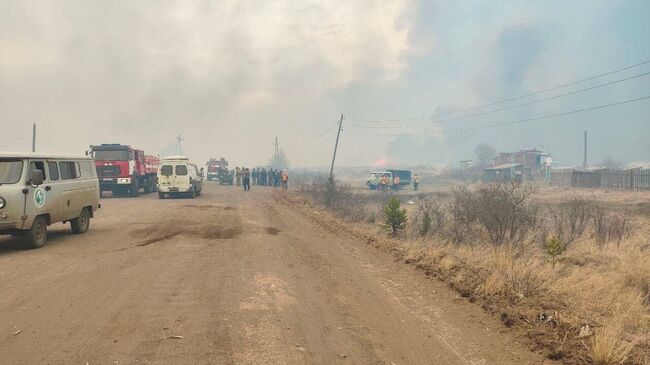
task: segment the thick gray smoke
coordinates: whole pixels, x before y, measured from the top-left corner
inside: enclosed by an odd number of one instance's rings
[[[31,145],[31,124],[38,123],[38,150],[80,154],[92,143],[124,143],[143,148],[148,152],[164,154],[174,151],[178,133],[184,137],[183,152],[200,161],[223,156],[237,165],[265,164],[272,155],[275,135],[293,166],[324,166],[330,161],[335,129],[329,129],[344,112],[346,116],[339,154],[340,165],[357,166],[383,161],[396,164],[453,164],[470,157],[477,144],[486,142],[503,151],[528,145],[551,145],[590,129],[592,159],[649,160],[647,137],[650,133],[650,107],[647,102],[544,122],[452,135],[444,132],[449,126],[429,121],[426,128],[406,126],[387,130],[362,128],[369,125],[353,119],[393,118],[452,110],[529,92],[641,61],[650,54],[649,24],[643,15],[650,13],[648,2],[634,0],[623,5],[604,1],[590,12],[583,12],[584,3],[525,5],[517,1],[473,6],[447,2],[399,0],[390,2],[362,1],[196,1],[171,1],[0,1],[0,130],[2,150],[28,150]],[[528,117],[650,94],[648,79],[642,78],[591,93],[459,123],[459,128]],[[556,160],[574,164],[581,160],[579,140],[555,147]],[[370,134],[405,134],[398,137]]]

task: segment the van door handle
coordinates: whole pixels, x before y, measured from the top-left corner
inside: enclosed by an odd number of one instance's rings
[[[46,191],[50,191],[51,190],[51,186],[46,186],[45,189]]]

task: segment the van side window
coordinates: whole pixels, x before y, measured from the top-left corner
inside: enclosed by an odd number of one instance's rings
[[[69,180],[74,179],[78,177],[77,163],[65,161],[66,162],[60,162],[60,166],[61,178],[64,180]]]
[[[47,175],[45,171],[45,166],[44,162],[40,161],[31,161],[30,164],[30,169],[29,176],[31,176],[31,172],[37,170],[38,170],[42,171],[44,180],[47,180]]]
[[[80,169],[80,173],[81,177],[87,178],[91,178],[92,176],[92,167],[90,161],[83,161],[79,162]]]
[[[175,171],[176,175],[181,176],[186,176],[188,172],[187,167],[186,165],[176,165],[175,167]]]
[[[55,162],[47,162],[48,166],[48,170],[50,175],[50,180],[55,181],[59,180],[59,175],[58,164]]]

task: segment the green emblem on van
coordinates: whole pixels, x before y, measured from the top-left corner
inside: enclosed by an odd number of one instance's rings
[[[36,206],[40,208],[41,207],[44,205],[46,198],[45,192],[43,190],[39,189],[37,189],[34,194],[34,202]]]

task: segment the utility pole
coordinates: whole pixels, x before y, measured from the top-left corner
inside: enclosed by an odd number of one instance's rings
[[[33,127],[32,142],[32,152],[36,152],[36,123],[33,123]]]
[[[584,133],[584,147],[583,166],[583,170],[586,170],[587,166],[587,130],[585,130]]]
[[[279,152],[279,145],[278,138],[276,135],[274,145],[275,148],[274,153],[274,159],[277,163],[279,160],[280,155]]]
[[[343,118],[343,114],[341,114],[337,135],[336,141],[334,149],[333,155],[330,172],[330,182],[333,182],[334,180],[333,172],[334,166],[339,140],[340,134],[342,127]]]

